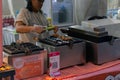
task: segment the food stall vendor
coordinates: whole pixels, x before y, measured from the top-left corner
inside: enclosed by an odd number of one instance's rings
[[[44,30],[46,30],[46,27],[48,27],[48,22],[41,9],[43,5],[44,1],[45,0],[26,0],[27,2],[27,6],[24,8],[22,8],[16,18],[15,23],[16,31],[21,34],[19,36],[21,41],[26,42],[30,42],[34,43],[35,41],[33,37],[31,36],[32,34],[30,33],[34,33],[34,32],[39,34],[39,37],[43,37],[48,35],[48,32]],[[54,29],[55,32],[57,29],[57,27],[52,28]]]

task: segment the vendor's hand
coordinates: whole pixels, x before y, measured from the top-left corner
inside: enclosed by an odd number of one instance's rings
[[[34,30],[33,31],[40,34],[41,33],[45,31],[44,27],[40,26],[34,26]]]

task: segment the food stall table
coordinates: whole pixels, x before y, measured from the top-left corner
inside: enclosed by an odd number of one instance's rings
[[[2,80],[2,78],[8,79],[6,78],[9,77],[9,80],[14,80],[15,70],[14,68],[8,65],[7,65],[0,67],[0,80]]]
[[[109,80],[114,80],[112,79],[105,79],[108,78],[115,78],[116,80],[120,80],[120,75],[119,77],[120,73],[120,60],[115,60],[117,61],[114,61],[102,64],[103,65],[96,65],[90,62],[89,62],[86,64],[82,66],[75,66],[61,70],[61,75],[57,77],[55,77],[56,79],[54,80],[106,80],[104,79]],[[46,75],[40,76],[39,76],[27,79],[28,80],[53,80],[45,74]]]

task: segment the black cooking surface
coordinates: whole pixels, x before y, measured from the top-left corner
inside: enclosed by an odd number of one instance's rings
[[[13,43],[15,42],[11,43],[11,45],[4,45],[3,48],[4,51],[10,54],[14,54],[27,53],[25,54],[29,53],[32,53],[43,50],[43,48],[41,48],[31,43]]]
[[[51,36],[49,37],[48,37],[44,39],[40,39],[39,41],[43,43],[55,46],[60,46],[72,44],[81,42],[83,40],[76,38],[72,38],[71,40],[67,40],[66,42],[66,40],[62,40],[62,39]]]
[[[68,35],[74,37],[86,40],[91,41],[97,43],[106,42],[107,41],[111,41],[113,37],[105,34],[108,34],[106,32],[104,33],[97,34],[93,33],[95,34],[87,32],[86,32],[82,30],[74,28],[69,28],[69,30],[67,32]]]

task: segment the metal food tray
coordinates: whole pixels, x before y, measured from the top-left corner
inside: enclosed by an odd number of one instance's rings
[[[19,44],[15,43],[10,44],[12,45],[5,45],[3,46],[3,50],[7,53],[12,54],[16,54],[29,53],[34,53],[38,52],[42,50],[44,50],[44,48],[40,48],[40,47],[35,45],[31,43],[23,43]]]

